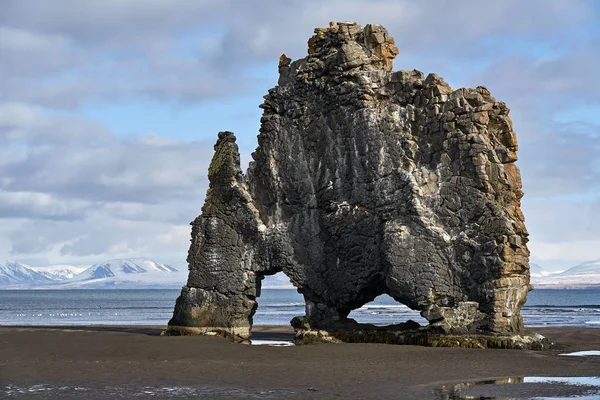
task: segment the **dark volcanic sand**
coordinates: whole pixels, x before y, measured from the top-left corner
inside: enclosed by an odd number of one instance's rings
[[[441,385],[494,378],[528,376],[600,376],[600,357],[564,357],[556,354],[581,350],[600,350],[600,328],[540,328],[534,330],[554,341],[564,345],[564,350],[543,352],[510,350],[491,350],[382,345],[378,344],[322,344],[293,347],[252,346],[237,344],[215,337],[160,337],[161,327],[0,327],[0,398],[192,398],[290,398],[435,399],[434,391]],[[254,339],[289,340],[293,334],[290,327],[264,327],[254,327]]]

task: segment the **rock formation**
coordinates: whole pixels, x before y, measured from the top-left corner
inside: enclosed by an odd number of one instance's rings
[[[192,241],[188,257],[189,279],[177,301],[168,333],[222,333],[248,338],[263,276],[283,271],[306,299],[306,315],[302,321],[314,329],[336,330],[351,329],[353,324],[347,314],[383,293],[420,312],[439,333],[458,334],[470,332],[518,332],[523,326],[520,310],[530,289],[526,227],[519,203],[522,196],[520,174],[516,164],[517,142],[505,103],[496,101],[485,87],[454,90],[438,76],[417,71],[392,71],[392,59],[399,53],[391,36],[379,24],[362,27],[355,23],[338,23],[316,31],[308,43],[308,56],[293,62],[285,54],[280,57],[278,85],[265,95],[258,146],[245,176],[242,172],[234,134],[221,131],[209,170],[210,185],[201,214],[192,224]]]

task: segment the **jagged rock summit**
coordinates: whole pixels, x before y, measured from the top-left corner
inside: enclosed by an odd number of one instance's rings
[[[225,333],[245,340],[249,335],[263,276],[283,271],[305,297],[307,315],[295,323],[314,330],[340,331],[356,325],[346,315],[383,293],[422,313],[436,333],[459,334],[470,332],[517,333],[523,326],[520,310],[530,289],[526,227],[520,207],[521,179],[516,163],[517,142],[505,103],[496,101],[485,87],[454,90],[434,73],[427,76],[418,71],[392,71],[392,60],[398,53],[393,39],[383,27],[345,22],[318,29],[308,43],[308,56],[292,62],[285,54],[280,59],[278,85],[265,95],[258,145],[246,174],[242,174],[238,149],[232,132],[220,132],[209,172],[210,185],[201,214],[192,224],[192,241],[188,257],[190,276],[178,299],[167,333]]]

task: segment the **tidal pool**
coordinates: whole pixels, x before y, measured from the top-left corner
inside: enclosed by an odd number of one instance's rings
[[[437,398],[441,400],[517,400],[521,399],[550,400],[572,399],[585,400],[600,400],[600,376],[593,377],[512,377],[463,383],[443,386],[436,391]]]
[[[292,389],[280,388],[252,388],[217,386],[204,385],[198,386],[140,386],[136,385],[110,386],[71,386],[67,385],[59,386],[45,384],[29,385],[24,386],[11,384],[7,385],[0,385],[0,398],[19,399],[27,400],[32,399],[63,399],[68,400],[93,399],[106,400],[123,399],[150,399],[154,398],[165,399],[215,399],[244,399],[277,400],[299,394]]]
[[[600,356],[600,350],[589,350],[587,351],[581,351],[569,353],[559,354],[561,356]]]
[[[250,339],[251,345],[259,345],[274,346],[281,347],[296,346],[290,341],[268,340],[254,340]]]

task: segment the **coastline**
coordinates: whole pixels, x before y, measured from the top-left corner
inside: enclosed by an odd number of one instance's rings
[[[558,354],[583,350],[600,350],[600,328],[531,328],[563,346],[561,351],[492,350],[367,344],[321,344],[291,347],[253,346],[235,344],[221,338],[200,336],[164,337],[158,336],[165,326],[97,326],[17,327],[11,326],[0,327],[0,376],[5,387],[26,387],[33,385],[76,385],[102,391],[105,387],[201,387],[215,390],[205,398],[249,398],[254,393],[261,398],[279,397],[294,398],[436,398],[433,394],[441,385],[495,378],[531,376],[600,376],[600,357],[565,357]],[[254,326],[253,339],[288,340],[294,335],[290,326]]]

